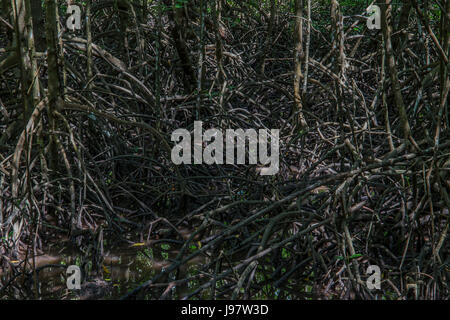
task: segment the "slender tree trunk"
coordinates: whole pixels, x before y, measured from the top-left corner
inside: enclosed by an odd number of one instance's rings
[[[215,39],[215,51],[217,63],[217,76],[219,84],[219,87],[221,87],[226,77],[223,65],[223,49],[222,36],[220,30],[221,17],[221,13],[222,9],[220,0],[215,0],[213,4],[214,23]]]
[[[134,7],[135,6],[130,4],[129,10],[131,13],[133,18],[135,29],[135,34],[137,47],[136,49],[138,53],[139,61],[138,59],[138,64],[141,65],[139,68],[139,72],[142,76],[144,70],[142,66],[142,65],[144,62],[144,54],[145,42],[143,38],[142,36],[141,38],[141,30],[140,19],[141,13],[137,14],[134,8]]]
[[[45,39],[44,34],[45,30],[44,29],[44,22],[42,4],[41,0],[30,0],[31,7],[31,11],[33,23],[33,27],[35,44],[36,51],[40,52],[44,52],[46,47]]]
[[[157,31],[156,52],[155,75],[156,89],[155,95],[155,99],[157,114],[157,129],[158,131],[161,125],[161,120],[160,122],[162,112],[161,105],[161,47],[162,25],[162,9],[163,5],[162,0],[158,0],[157,9]]]
[[[48,113],[51,133],[50,134],[50,157],[49,161],[50,165],[50,169],[56,172],[58,167],[57,163],[57,147],[54,133],[57,129],[55,117],[55,111],[57,110],[58,100],[60,96],[59,66],[58,63],[57,28],[57,15],[56,11],[57,9],[56,0],[46,0],[46,24],[47,52],[48,74]]]
[[[305,70],[303,87],[302,94],[304,96],[306,95],[308,78],[309,68],[309,60],[310,50],[311,30],[311,0],[307,0],[308,4],[307,21],[307,37],[305,55]]]
[[[205,56],[205,0],[200,0],[200,38],[199,51],[200,53],[198,65],[197,91],[197,108],[195,118],[196,120],[200,120],[201,106],[204,82],[205,72],[204,64]]]
[[[115,0],[115,4],[119,17],[119,21],[120,35],[122,39],[123,50],[123,54],[126,58],[127,56],[127,61],[129,61],[129,49],[127,33],[129,20],[129,9],[130,3],[126,0]]]
[[[264,74],[265,68],[265,62],[267,54],[270,52],[273,41],[273,37],[275,21],[276,17],[278,0],[271,0],[270,17],[268,25],[267,35],[265,41],[262,53],[260,60],[260,63],[259,70],[261,74]]]
[[[388,66],[396,105],[399,115],[402,130],[404,139],[409,139],[410,135],[410,128],[408,120],[405,106],[398,77],[398,75],[391,37],[392,33],[391,20],[391,0],[386,0],[385,4],[381,5],[382,27],[383,34],[385,46],[386,56]]]
[[[16,43],[16,51],[20,61],[22,98],[24,103],[24,113],[23,115],[24,123],[26,123],[39,96],[39,83],[35,58],[35,53],[32,22],[31,15],[30,0],[12,0],[11,3],[13,11]]]
[[[194,85],[196,82],[196,78],[193,66],[191,60],[188,48],[184,37],[184,33],[181,27],[181,21],[179,21],[183,14],[183,8],[175,8],[175,5],[172,0],[165,0],[165,5],[169,7],[168,12],[171,34],[173,39],[175,43],[175,47],[179,56],[183,70],[183,82],[186,93],[191,93],[195,87]]]
[[[294,85],[295,112],[297,113],[296,123],[301,127],[307,127],[306,121],[303,115],[302,108],[303,107],[302,100],[301,90],[302,68],[302,60],[304,59],[303,42],[303,0],[295,0],[295,28],[294,32],[295,58]]]
[[[334,43],[337,48],[337,53],[336,58],[338,62],[338,67],[336,71],[339,74],[341,81],[345,81],[346,75],[346,59],[344,41],[345,43],[345,36],[344,32],[343,17],[340,4],[337,0],[332,0],[332,7],[331,11],[332,27],[334,30],[334,37],[335,41]]]
[[[87,54],[87,72],[88,90],[92,90],[93,84],[92,82],[93,78],[93,70],[92,63],[93,65],[92,56],[92,41],[91,20],[91,14],[92,0],[87,0],[86,3],[86,24]]]
[[[402,7],[400,13],[399,21],[397,27],[397,31],[402,31],[402,29],[406,29],[408,26],[409,17],[412,6],[411,1],[409,0],[404,0],[402,3]],[[400,50],[402,45],[407,38],[407,34],[406,30],[403,30],[397,37],[394,42],[394,49],[397,53]]]
[[[440,43],[443,50],[446,56],[449,57],[450,50],[449,49],[449,38],[450,26],[449,28],[450,20],[450,0],[446,0],[445,3],[444,10],[441,14],[441,20],[440,31],[441,39]],[[450,85],[449,73],[448,72],[448,66],[442,58],[440,61],[440,91],[441,101],[444,105],[444,109],[447,110],[448,105],[448,101],[446,101],[445,97],[445,93]]]
[[[340,5],[337,0],[332,0],[331,7],[331,16],[333,35],[333,50],[336,63],[333,71],[338,75],[338,79],[334,81],[336,96],[337,100],[336,103],[336,107],[340,128],[340,132],[339,139],[342,144],[345,140],[346,131],[344,125],[346,121],[345,117],[344,94],[343,86],[346,81],[345,69],[346,59],[344,49],[344,40],[343,17]],[[343,162],[341,160],[341,166],[344,166]]]

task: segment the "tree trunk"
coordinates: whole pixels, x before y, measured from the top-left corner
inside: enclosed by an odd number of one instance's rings
[[[217,63],[217,77],[220,88],[224,81],[226,76],[223,65],[223,50],[222,35],[220,31],[221,15],[222,8],[220,0],[215,0],[213,4],[214,23],[215,39],[215,51]]]
[[[26,123],[28,118],[31,113],[35,103],[39,96],[38,76],[36,71],[37,67],[35,59],[35,52],[33,36],[33,29],[31,15],[30,0],[12,0],[11,3],[13,10],[15,33],[16,51],[20,61],[22,98],[24,103],[24,123]]]
[[[302,67],[302,60],[304,59],[303,42],[303,0],[295,0],[295,29],[294,33],[295,57],[294,85],[295,112],[297,113],[296,123],[302,127],[306,127],[306,121],[303,116],[302,109],[301,82],[302,77],[303,77],[301,69]]]
[[[270,18],[268,23],[268,27],[267,34],[262,52],[261,58],[260,59],[258,68],[261,74],[264,75],[265,67],[265,62],[267,54],[270,52],[272,45],[273,41],[273,37],[274,27],[277,10],[277,0],[271,0]]]
[[[34,38],[36,51],[40,52],[44,52],[46,47],[45,39],[44,34],[44,24],[42,4],[41,0],[30,0],[31,8],[31,12],[33,24]]]
[[[91,90],[93,86],[92,79],[93,81],[93,73],[92,68],[93,70],[92,63],[93,65],[92,54],[92,41],[91,20],[91,14],[92,0],[87,0],[86,3],[86,36],[87,42],[86,46],[87,56],[87,73],[88,89]]]
[[[168,15],[172,37],[175,43],[175,47],[180,58],[183,71],[183,81],[185,92],[188,94],[192,92],[196,81],[196,77],[189,53],[189,50],[186,44],[183,31],[180,26],[180,21],[176,21],[183,17],[183,13],[182,8],[175,8],[175,6],[171,0],[165,0],[165,5],[170,8],[168,10]]]
[[[398,75],[391,37],[392,33],[391,20],[391,11],[392,9],[390,0],[386,0],[385,4],[381,5],[381,14],[383,37],[384,37],[386,57],[389,69],[395,101],[399,114],[400,121],[404,139],[409,139],[410,135],[410,128],[408,120],[405,106],[398,77]]]
[[[55,118],[55,112],[57,108],[58,99],[60,95],[60,85],[59,76],[58,59],[57,36],[57,16],[56,11],[57,9],[56,0],[46,0],[46,24],[47,52],[48,74],[48,108],[49,124],[51,132],[50,133],[50,157],[49,161],[51,170],[55,172],[57,171],[57,148],[54,133],[57,128]]]

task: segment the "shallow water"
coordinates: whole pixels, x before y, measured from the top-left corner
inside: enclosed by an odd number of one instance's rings
[[[25,272],[28,276],[23,276],[24,262],[13,261],[10,270],[0,270],[1,283],[0,288],[0,299],[107,299],[117,299],[141,284],[151,279],[165,268],[169,267],[179,251],[165,244],[164,248],[139,244],[140,245],[121,248],[105,252],[102,258],[102,262],[97,271],[92,268],[92,261],[83,260],[80,254],[66,248],[52,249],[45,254],[36,256],[33,264],[33,259],[29,259]],[[77,265],[89,275],[82,278],[81,290],[68,290],[66,285],[67,279],[66,270],[69,265]],[[178,279],[188,277],[192,268],[205,261],[200,257],[192,260],[185,266],[179,268]],[[172,297],[180,299],[189,292],[189,282],[170,289]],[[2,290],[8,282],[14,275],[18,275],[13,285]],[[149,295],[140,298],[159,299],[159,293],[155,293],[155,296]],[[163,292],[166,286],[158,286],[157,289]],[[33,273],[33,265],[37,272]]]

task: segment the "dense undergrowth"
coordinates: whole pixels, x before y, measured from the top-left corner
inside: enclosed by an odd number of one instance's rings
[[[309,45],[306,0],[303,15],[304,49],[309,55],[302,67],[300,111],[292,88],[295,68],[295,15],[290,1],[279,1],[272,13],[270,3],[222,1],[220,24],[214,2],[207,2],[203,21],[199,1],[178,1],[173,9],[149,1],[148,19],[143,19],[141,6],[122,7],[113,1],[92,1],[92,79],[87,72],[86,30],[72,32],[63,28],[60,36],[59,75],[61,86],[54,130],[47,103],[48,66],[44,55],[36,56],[42,98],[25,121],[19,68],[0,69],[0,218],[0,268],[11,273],[1,284],[0,297],[11,297],[13,290],[23,290],[9,279],[26,271],[23,264],[16,266],[11,263],[46,249],[48,244],[66,238],[80,253],[92,272],[102,267],[103,247],[146,242],[150,247],[168,243],[180,250],[169,266],[123,297],[171,298],[170,281],[193,284],[187,297],[298,299],[320,298],[397,299],[448,299],[449,256],[448,245],[450,144],[447,102],[448,78],[441,82],[442,59],[431,36],[413,6],[405,22],[401,20],[402,2],[394,3],[392,41],[396,70],[411,136],[406,138],[390,67],[383,30],[367,30],[365,17],[366,1],[340,1],[340,7],[330,13],[330,1],[312,1]],[[261,176],[255,165],[174,165],[170,159],[171,133],[178,128],[193,130],[194,120],[203,120],[203,128],[257,128],[280,129],[280,171],[275,176]],[[368,265],[378,265],[382,271],[381,290],[368,290],[366,283]],[[179,277],[179,269],[196,255],[206,259],[189,277]],[[430,6],[428,24],[440,40],[440,11]],[[56,146],[56,164],[52,163],[51,145]],[[0,34],[0,42],[6,49],[7,33]],[[190,229],[189,237],[183,237],[179,228]],[[64,8],[60,7],[60,21],[64,28]],[[297,121],[301,112],[307,126]],[[343,24],[332,24],[343,16]],[[168,286],[151,286],[160,281]]]

